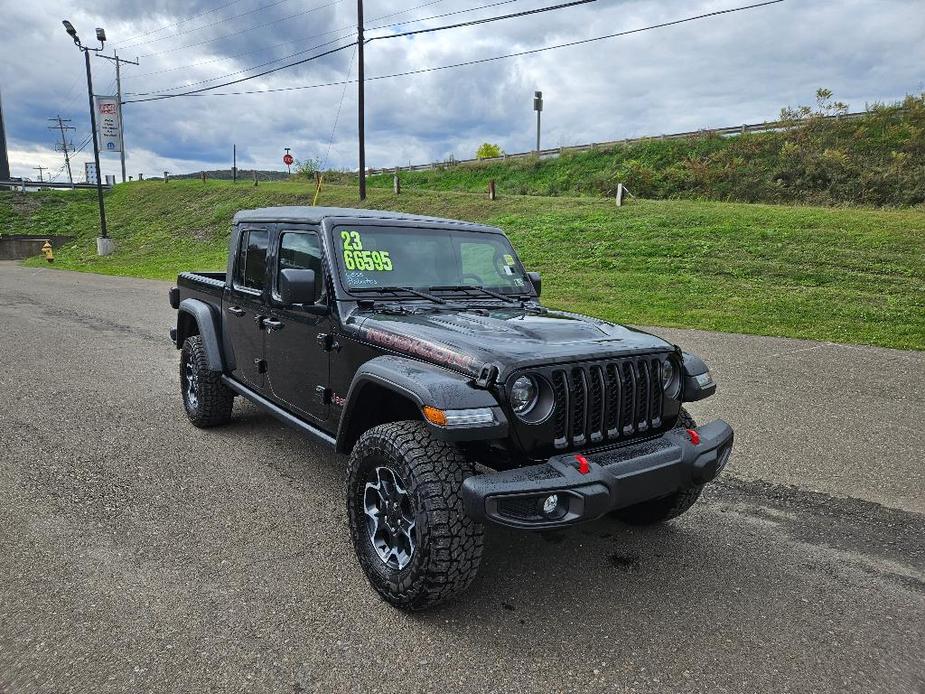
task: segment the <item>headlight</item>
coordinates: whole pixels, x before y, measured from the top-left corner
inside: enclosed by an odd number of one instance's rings
[[[662,382],[663,390],[668,390],[674,377],[675,369],[671,360],[666,360],[663,365],[662,372]]]
[[[515,414],[520,416],[525,415],[531,411],[537,403],[538,397],[538,389],[537,384],[534,378],[530,376],[521,376],[515,380],[511,388],[510,397],[512,408]]]
[[[662,386],[664,391],[669,398],[673,398],[677,396],[680,390],[680,385],[681,375],[679,366],[670,358],[664,361],[662,365]]]

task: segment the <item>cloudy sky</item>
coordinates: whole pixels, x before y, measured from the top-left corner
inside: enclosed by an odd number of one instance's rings
[[[531,149],[536,132],[531,96],[536,88],[544,91],[543,146],[558,146],[774,119],[783,105],[811,104],[816,87],[827,87],[856,111],[873,101],[891,101],[925,90],[925,0],[787,0],[780,4],[598,42],[477,65],[371,81],[367,87],[367,162],[374,167],[472,157],[481,141],[498,142],[508,153]],[[97,25],[107,29],[107,51],[141,62],[123,69],[125,100],[143,99],[142,93],[173,93],[222,84],[347,44],[355,36],[356,6],[353,0],[98,0],[94,2],[0,0],[0,87],[13,175],[38,177],[32,167],[43,165],[56,175],[63,167],[46,119],[56,115],[72,119],[74,144],[80,146],[90,135],[83,60],[60,23],[69,18],[87,43]],[[257,94],[190,96],[124,105],[129,173],[187,172],[229,167],[233,142],[242,168],[282,169],[282,147],[291,147],[296,158],[317,158],[336,168],[356,168],[356,85],[350,84],[272,92],[268,90],[341,82],[357,75],[354,48],[215,91],[263,91]],[[597,0],[581,6],[473,27],[370,42],[366,47],[366,77],[449,65],[624,31],[745,4],[749,0]],[[365,0],[368,38],[553,5],[563,0]],[[114,67],[109,61],[92,59],[96,94],[114,93]],[[103,155],[103,172],[118,173],[118,155]],[[74,157],[80,179],[91,147]]]

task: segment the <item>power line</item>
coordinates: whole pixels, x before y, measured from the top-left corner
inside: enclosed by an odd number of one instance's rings
[[[192,16],[147,32],[143,32],[129,37],[119,42],[114,43],[113,46],[117,48],[123,44],[143,36],[159,33],[164,30],[175,27],[192,20],[238,3],[242,0],[231,0],[231,1],[217,7],[204,11]]]
[[[374,31],[379,29],[399,26],[452,16],[474,11],[505,5],[520,1],[521,0],[499,0],[499,1],[464,9],[452,11],[426,17],[409,20],[398,23],[380,25],[375,27],[370,27],[367,31]],[[375,18],[369,21],[376,21],[394,16],[394,14]],[[436,3],[427,3],[431,5]]]
[[[285,60],[321,48],[325,47],[351,37],[351,35],[346,35],[285,56],[256,65],[245,68],[229,73],[186,84],[145,93],[126,92],[127,95],[148,95],[156,93],[175,91],[218,80],[224,79]]]
[[[331,2],[272,21],[257,25],[253,25],[244,29],[217,37],[161,51],[157,51],[139,56],[140,57],[150,57],[163,54],[176,52],[188,48],[200,46],[219,41],[261,28],[275,24],[308,14],[339,4],[342,0],[332,0]]]
[[[126,94],[136,96],[157,94],[185,89],[194,86],[228,78],[279,62],[338,42],[351,37],[351,33],[297,52],[229,73],[181,85],[142,93],[134,92],[126,92]],[[440,15],[412,20],[400,24],[403,25],[438,18],[511,3],[520,0],[501,0],[500,2],[496,2],[474,8],[445,13]],[[540,12],[579,4],[583,4],[596,1],[597,0],[579,0],[551,8],[543,8],[486,20],[479,20],[473,23],[480,23]],[[391,38],[406,35],[412,33],[421,33],[427,31],[435,31],[451,27],[442,27],[433,29],[421,30],[421,32],[408,32],[404,34],[397,34],[371,38],[366,42],[382,38]],[[464,26],[460,24],[455,26]]]
[[[330,153],[334,139],[348,84],[346,76],[351,73],[353,64],[356,58],[357,53],[355,44],[355,49],[345,74],[345,78],[341,97],[338,106],[332,128],[331,134],[326,152],[323,160],[319,165],[320,170],[324,172]]]
[[[353,36],[355,28],[352,24],[343,27],[274,44],[264,47],[253,49],[193,63],[132,75],[133,79],[183,70],[265,51],[298,42],[322,37],[351,30],[350,34],[340,38],[348,38]],[[509,4],[521,0],[500,0],[500,1],[431,16],[403,21],[399,23],[385,24],[370,28],[370,31],[421,22]],[[413,7],[373,18],[371,22],[387,19],[440,3],[446,0],[432,0]],[[306,52],[313,49],[307,49],[276,60],[281,60]],[[266,65],[276,61],[267,61]]]
[[[367,39],[364,43],[379,39],[401,37],[421,33],[426,33],[467,26],[487,23],[572,7],[598,1],[596,0],[572,0],[571,2],[523,11],[495,17],[484,18],[446,26],[429,28]],[[138,96],[164,95],[164,92],[174,91],[244,73],[263,66],[278,62],[284,58],[269,61],[264,64],[242,69],[225,75],[202,80],[188,84],[150,92],[131,93],[131,95]],[[303,61],[299,61],[238,80],[184,93],[187,95],[210,89],[220,88],[231,84],[248,80],[296,65]],[[286,57],[290,57],[337,42],[342,39],[336,39]]]
[[[290,0],[275,0],[275,1],[258,7],[239,14],[217,20],[211,23],[203,25],[179,32],[171,35],[127,45],[121,45],[119,49],[122,50],[143,45],[148,45],[165,40],[174,38],[205,29],[213,27],[238,18],[252,14],[256,12],[270,8],[289,1]]]
[[[63,152],[66,167],[68,174],[69,182],[73,185],[73,179],[69,153],[73,148],[73,143],[68,143],[67,138],[67,130],[77,131],[75,127],[70,125],[71,119],[64,119],[59,115],[55,118],[48,118],[49,121],[55,122],[56,125],[48,126],[48,130],[59,130],[61,141],[59,146],[56,142],[56,150]]]
[[[574,1],[552,6],[548,6],[500,16],[479,19],[475,20],[437,27],[433,27],[393,34],[380,36],[367,39],[367,43],[376,40],[402,37],[425,33],[429,33],[451,29],[490,23],[502,20],[527,16],[586,4],[598,1],[596,0],[572,0]]]
[[[126,100],[124,103],[134,103],[193,95],[250,80],[299,65],[313,61],[352,47],[357,44],[351,43],[306,58],[253,75],[210,87],[205,87],[187,92],[176,94],[160,94],[143,99]],[[149,93],[139,93],[136,95],[143,95],[147,96]]]
[[[610,34],[496,56],[440,66],[430,67],[370,77],[366,77],[367,81],[380,80],[414,75],[480,64],[529,55],[611,39],[657,29],[669,27],[713,17],[767,6],[784,2],[784,0],[768,0],[759,3],[706,13],[699,15]],[[309,85],[229,92],[214,92],[202,90],[192,95],[199,96],[224,96],[275,93],[310,89],[356,83],[358,80],[346,80]],[[125,103],[136,103],[183,96],[187,94],[173,94],[130,100]]]

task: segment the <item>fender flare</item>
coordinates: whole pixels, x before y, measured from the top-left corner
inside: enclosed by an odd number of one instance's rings
[[[178,349],[182,347],[184,341],[191,331],[183,331],[183,315],[186,314],[192,317],[198,327],[206,354],[209,370],[220,372],[225,372],[225,365],[218,324],[220,319],[214,308],[205,302],[197,299],[187,298],[180,302],[178,309],[176,345]]]
[[[683,377],[682,402],[692,402],[704,399],[714,394],[716,389],[716,385],[713,381],[706,387],[701,386],[694,377],[709,372],[709,368],[705,362],[698,356],[687,352],[682,352],[683,364]]]
[[[361,365],[355,374],[348,391],[337,434],[337,452],[346,452],[348,435],[351,420],[363,406],[362,391],[366,385],[375,384],[406,398],[420,408],[426,405],[445,410],[451,409],[492,408],[497,423],[457,429],[447,429],[427,423],[429,427],[438,438],[455,441],[502,438],[507,435],[508,423],[493,393],[474,386],[472,378],[428,363],[393,355],[383,355],[372,359]]]

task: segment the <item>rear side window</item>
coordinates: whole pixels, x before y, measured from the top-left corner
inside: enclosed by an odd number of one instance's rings
[[[264,289],[266,269],[266,257],[268,242],[268,232],[264,230],[246,230],[242,233],[235,275],[235,286],[260,291]]]
[[[321,246],[318,234],[311,232],[284,232],[281,236],[278,257],[278,266],[277,279],[280,271],[287,269],[309,269],[315,271],[315,301],[317,302],[321,297],[324,285],[324,277]],[[278,287],[275,292],[278,298]]]

